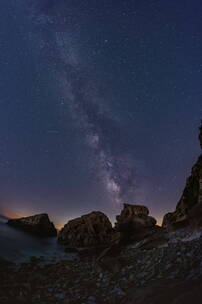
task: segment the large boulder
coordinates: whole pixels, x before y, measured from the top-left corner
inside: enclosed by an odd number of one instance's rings
[[[71,220],[65,225],[59,233],[58,238],[58,242],[68,245],[81,247],[96,246],[102,245],[110,243],[112,231],[113,231],[112,226],[109,220],[105,214],[101,212],[97,211],[82,216],[78,218]]]
[[[115,229],[120,232],[135,232],[144,229],[153,227],[156,225],[156,221],[153,217],[149,216],[149,211],[147,207],[139,205],[124,204],[123,211],[122,209],[121,214],[116,217],[117,222],[115,224]]]
[[[11,219],[8,221],[8,225],[18,228],[19,228],[25,231],[39,236],[46,237],[50,237],[57,236],[57,231],[54,225],[50,220],[47,214],[39,214],[31,216],[15,219]]]
[[[170,212],[165,215],[163,221],[162,226],[170,230],[175,230],[191,225],[195,226],[195,228],[202,226],[202,154],[200,156],[195,164],[192,169],[190,177],[188,178],[182,195],[178,203],[174,212]],[[202,146],[202,125],[200,128],[200,133],[199,137],[201,148]]]
[[[153,217],[149,216],[149,211],[147,207],[139,205],[124,204],[120,215],[117,216],[113,235],[112,236],[112,244],[118,244],[124,247],[131,243],[137,242],[145,238],[149,235],[154,232],[159,228],[156,224],[156,220]]]

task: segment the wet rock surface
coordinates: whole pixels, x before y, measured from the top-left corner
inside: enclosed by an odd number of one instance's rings
[[[141,242],[137,242],[124,248],[117,256],[104,255],[100,258],[89,256],[84,257],[81,259],[75,254],[75,261],[62,261],[48,265],[35,261],[17,265],[6,265],[3,269],[0,262],[0,304],[17,303],[47,304],[50,303],[86,304],[105,303],[139,304],[176,303],[190,303],[185,301],[189,296],[185,297],[188,290],[186,286],[190,286],[189,292],[197,290],[197,295],[202,295],[202,291],[199,287],[201,283],[202,273],[202,236],[194,240],[190,233],[189,240],[186,231],[179,234],[167,234],[167,242],[146,249],[142,246]],[[171,299],[167,296],[172,294]],[[184,302],[180,301],[184,298]]]
[[[46,237],[50,237],[57,236],[57,231],[54,225],[50,220],[47,214],[37,214],[37,215],[26,217],[15,219],[11,219],[8,221],[8,225],[18,228],[25,231],[26,232],[34,234],[38,236]]]

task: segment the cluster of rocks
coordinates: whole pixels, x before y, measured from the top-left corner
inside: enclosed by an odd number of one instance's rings
[[[103,212],[95,211],[69,221],[58,233],[58,242],[65,245],[78,247],[101,246],[108,246],[111,244],[125,242],[129,240],[135,240],[139,238],[143,238],[150,230],[156,226],[156,221],[153,217],[149,216],[149,211],[147,207],[138,205],[124,204],[121,214],[116,217],[117,221],[113,229],[111,222]],[[51,223],[47,214],[39,214],[32,216],[16,219],[12,219],[8,221],[9,225],[19,228],[31,233],[41,236],[57,236],[57,231],[52,222]]]
[[[109,245],[115,243],[120,243],[125,240],[125,241],[133,237],[133,239],[141,235],[142,238],[142,233],[147,231],[152,228],[156,225],[156,220],[149,216],[149,211],[147,207],[138,205],[124,204],[123,209],[120,215],[116,217],[117,221],[115,224],[115,228],[113,228],[109,220],[106,215],[100,212],[93,212],[85,215],[79,218],[74,219],[68,222],[60,232],[59,231],[58,241],[62,243],[67,245],[83,247],[92,246],[98,246]]]

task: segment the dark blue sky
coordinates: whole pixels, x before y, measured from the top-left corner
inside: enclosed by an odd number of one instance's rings
[[[179,198],[192,165],[200,152],[198,141],[198,128],[202,114],[202,5],[200,0],[186,1],[119,0],[115,1],[71,0],[28,0],[10,1],[2,0],[0,4],[0,213],[12,215],[27,215],[40,212],[48,212],[57,224],[62,224],[68,219],[93,210],[102,210],[113,219],[120,209],[123,202],[145,204],[150,208],[151,214],[160,219],[164,213],[174,208]]]

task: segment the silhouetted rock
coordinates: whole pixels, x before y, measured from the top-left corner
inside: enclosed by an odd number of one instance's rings
[[[163,221],[162,226],[170,230],[176,230],[184,227],[190,225],[196,228],[202,226],[202,156],[201,154],[196,163],[192,169],[191,176],[187,180],[185,188],[181,197],[178,203],[174,212],[167,213],[164,217]],[[200,130],[199,138],[201,147],[202,147],[202,127],[201,125]]]
[[[59,233],[58,237],[58,241],[64,244],[83,247],[88,246],[96,246],[106,244],[110,242],[112,230],[112,226],[109,220],[106,215],[101,212],[92,212],[75,219],[69,221],[63,228]]]
[[[111,244],[113,245],[118,244],[121,249],[131,243],[139,241],[147,237],[152,233],[156,232],[156,229],[162,229],[156,225],[156,221],[153,217],[149,216],[149,211],[147,207],[139,205],[124,204],[121,214],[116,217],[117,222],[115,223],[115,227],[111,239]]]
[[[120,232],[137,232],[137,231],[142,229],[154,227],[156,225],[156,221],[153,217],[149,216],[149,211],[147,207],[139,205],[124,204],[124,207],[120,215],[116,217],[117,222],[115,224],[115,229]]]
[[[50,237],[57,236],[57,231],[52,222],[50,222],[50,220],[47,214],[38,214],[32,216],[15,219],[11,219],[8,221],[8,225],[18,228],[19,228],[27,232],[40,236],[46,237]]]

